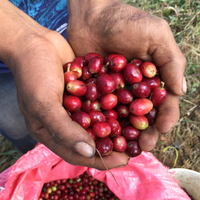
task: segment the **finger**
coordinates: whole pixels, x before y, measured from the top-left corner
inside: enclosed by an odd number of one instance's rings
[[[146,151],[148,152],[152,150],[155,146],[158,139],[158,131],[157,131],[155,126],[149,126],[148,128],[142,131],[141,130],[141,134],[138,140],[139,144],[140,147],[142,151]]]
[[[93,140],[87,132],[87,131],[69,117],[66,111],[59,102],[47,102],[42,104],[38,103],[34,107],[36,115],[27,117],[27,122],[29,125],[29,130],[33,133],[31,134],[36,134],[39,139],[42,143],[46,145],[46,139],[47,138],[43,137],[44,131],[46,129],[53,139],[56,144],[62,145],[71,149],[77,152],[86,157],[92,157],[95,152],[95,144]],[[36,122],[35,117],[37,120]]]
[[[178,122],[180,113],[179,110],[179,97],[175,95],[168,91],[167,96],[165,100],[161,106],[159,108],[158,115],[156,121],[156,126],[157,130],[161,133],[166,133],[172,129],[175,125]]]
[[[127,165],[128,163],[129,157],[128,155],[124,153],[120,153],[112,151],[108,156],[106,156],[100,157],[99,155],[95,155],[91,158],[87,158],[70,149],[62,147],[57,147],[54,145],[52,145],[53,149],[54,152],[58,155],[62,155],[62,158],[66,161],[74,165],[86,166],[89,167],[97,169],[102,170],[110,169]],[[66,152],[68,153],[63,153]]]
[[[186,60],[179,48],[168,25],[165,21],[160,19],[159,22],[159,27],[156,32],[155,29],[155,23],[152,29],[151,35],[150,52],[152,52],[153,50],[152,56],[155,63],[159,68],[162,78],[166,85],[169,90],[173,93],[180,96],[184,94],[183,89],[184,80],[183,78],[185,69],[186,61]]]
[[[38,125],[40,124],[40,130],[38,130],[36,134],[32,132],[34,131],[30,130],[31,137],[32,135],[34,138],[42,143],[52,151],[63,159],[67,162],[73,165],[77,165],[90,167],[95,168],[101,170],[111,169],[116,167],[120,167],[126,165],[128,162],[129,157],[127,154],[123,153],[118,153],[113,151],[109,156],[103,157],[103,162],[102,160],[98,155],[94,155],[92,158],[88,158],[78,153],[71,148],[62,145],[55,142],[51,135],[48,132],[37,120],[31,120],[31,121]],[[28,122],[28,127],[30,127],[29,124]],[[81,150],[84,151],[84,149]]]

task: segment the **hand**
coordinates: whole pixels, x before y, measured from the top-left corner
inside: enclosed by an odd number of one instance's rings
[[[0,52],[4,52],[4,54],[0,54],[2,59],[12,71],[16,84],[19,107],[25,118],[26,124],[31,136],[36,140],[42,143],[59,156],[69,163],[76,165],[91,167],[99,169],[105,169],[104,165],[99,156],[95,156],[95,144],[93,140],[86,131],[77,123],[71,120],[66,111],[62,105],[64,86],[64,80],[63,65],[67,62],[74,60],[74,54],[71,48],[64,38],[59,34],[53,31],[51,31],[41,26],[16,8],[7,1],[3,1],[3,6],[6,6],[4,10],[9,11],[2,19],[5,19],[14,25],[12,31],[7,33],[10,41],[5,40],[3,45],[0,48]],[[111,153],[110,159],[106,158],[104,160],[108,168],[111,168],[127,164],[128,156],[126,155],[118,157],[119,153]],[[8,26],[2,20],[2,31]],[[12,47],[4,44],[13,42]],[[13,29],[17,26],[17,30]]]
[[[127,4],[123,4],[120,0],[105,1],[107,0],[95,1],[88,0],[83,2],[78,0],[68,0],[69,20],[67,34],[68,40],[74,51],[76,56],[85,55],[90,52],[97,52],[104,56],[110,53],[118,53],[124,55],[129,60],[136,58],[146,61],[153,61],[159,69],[163,80],[168,88],[168,95],[162,106],[159,107],[158,117],[156,122],[156,126],[150,127],[142,132],[139,143],[142,150],[149,151],[153,149],[158,139],[158,131],[161,133],[167,133],[177,122],[179,118],[179,96],[184,94],[186,87],[186,83],[184,77],[184,72],[186,61],[178,46],[166,21]]]

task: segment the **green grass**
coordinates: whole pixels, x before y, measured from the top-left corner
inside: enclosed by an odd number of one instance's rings
[[[0,136],[0,148],[1,146],[0,151],[0,173],[9,167],[17,161],[21,156],[22,155],[18,149],[17,150],[13,144],[12,146],[12,143],[6,139],[1,135]]]

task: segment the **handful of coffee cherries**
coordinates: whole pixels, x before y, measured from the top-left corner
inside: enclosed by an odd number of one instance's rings
[[[64,72],[65,88],[63,96],[63,105],[71,118],[83,127],[93,139],[95,141],[98,152],[103,156],[109,155],[113,151],[126,153],[131,157],[139,156],[142,152],[138,143],[138,139],[141,130],[145,130],[150,125],[155,124],[159,107],[163,102],[168,94],[164,87],[164,83],[161,79],[157,67],[151,62],[143,62],[138,59],[134,59],[128,62],[124,56],[119,54],[109,54],[105,59],[97,53],[89,53],[85,56],[80,56],[75,58],[73,62],[66,63],[63,67]]]

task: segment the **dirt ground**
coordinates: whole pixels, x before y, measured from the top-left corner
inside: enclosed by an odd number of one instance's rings
[[[166,135],[160,135],[160,137],[155,148],[152,152],[155,156],[159,160],[166,166],[170,168],[176,167],[177,168],[182,168],[191,169],[200,172],[200,93],[197,93],[197,97],[192,101],[195,105],[191,105],[186,108],[182,109],[182,116],[179,123],[175,126],[171,132]]]

